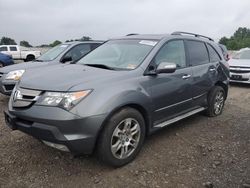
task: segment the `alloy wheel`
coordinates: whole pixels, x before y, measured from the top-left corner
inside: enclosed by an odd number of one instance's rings
[[[118,124],[113,132],[111,140],[111,151],[114,157],[118,159],[125,159],[132,155],[132,154],[136,149],[139,143],[141,135],[141,129],[139,124],[138,121],[133,118],[126,118]]]
[[[221,113],[224,103],[224,93],[221,91],[217,93],[215,98],[214,109],[214,113],[217,115]]]

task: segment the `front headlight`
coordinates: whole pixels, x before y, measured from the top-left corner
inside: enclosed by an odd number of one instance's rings
[[[26,71],[24,70],[17,70],[9,72],[5,78],[7,80],[13,80],[17,81],[20,80],[20,79],[24,73]]]
[[[83,90],[85,91],[73,92],[46,92],[40,99],[40,100],[36,103],[40,105],[51,106],[56,106],[61,107],[67,110],[69,110],[73,107],[89,94],[92,90]]]

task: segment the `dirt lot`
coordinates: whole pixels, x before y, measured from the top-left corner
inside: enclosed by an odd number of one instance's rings
[[[230,89],[230,93],[225,108],[224,112],[221,116],[214,118],[209,118],[200,114],[184,120],[164,129],[148,138],[142,151],[135,161],[122,168],[116,169],[111,168],[99,163],[94,157],[88,156],[75,158],[67,153],[63,153],[48,147],[33,138],[18,131],[11,132],[5,125],[2,112],[0,115],[0,187],[221,187],[250,187],[250,86],[240,85],[233,85]],[[8,98],[0,95],[0,111],[6,110]]]

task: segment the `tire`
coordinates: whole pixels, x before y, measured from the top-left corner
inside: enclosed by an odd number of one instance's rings
[[[31,61],[35,59],[35,56],[33,55],[28,55],[25,60],[25,62]]]
[[[137,155],[141,149],[144,142],[146,130],[145,132],[145,122],[143,117],[140,112],[132,108],[123,108],[112,116],[107,122],[104,126],[105,126],[103,130],[97,143],[97,154],[99,159],[106,164],[110,165],[114,167],[120,167],[132,161]],[[125,128],[125,125],[129,125],[127,127],[128,129]]]
[[[225,91],[222,87],[218,86],[215,86],[210,92],[208,96],[208,108],[206,112],[207,116],[211,117],[215,117],[216,116],[221,115],[221,112],[222,113],[225,101]]]
[[[4,67],[4,65],[1,61],[0,64],[0,68]]]

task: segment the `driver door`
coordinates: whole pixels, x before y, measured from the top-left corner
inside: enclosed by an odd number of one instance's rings
[[[173,73],[161,73],[154,77],[151,77],[152,94],[152,98],[154,106],[154,124],[157,124],[172,118],[178,115],[187,111],[192,108],[192,96],[190,87],[192,78],[192,69],[187,64],[184,40],[171,40],[164,45],[159,51],[154,59],[154,63],[157,67],[161,62],[175,63],[177,66],[177,70]]]

